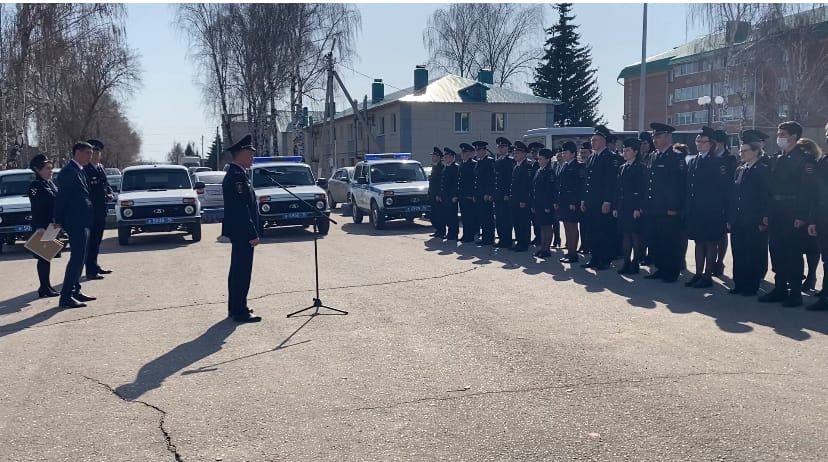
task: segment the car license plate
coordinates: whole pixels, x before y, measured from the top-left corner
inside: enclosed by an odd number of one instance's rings
[[[15,231],[18,232],[30,232],[33,230],[32,229],[31,225],[18,225],[15,227]]]
[[[309,216],[311,212],[294,212],[290,213],[286,213],[283,217],[289,219],[294,218],[304,218]]]
[[[424,211],[426,206],[410,206],[406,208],[407,213],[408,212],[413,212]]]
[[[172,218],[168,217],[162,217],[158,218],[150,218],[146,219],[145,223],[149,225],[160,224],[168,224],[173,222]]]

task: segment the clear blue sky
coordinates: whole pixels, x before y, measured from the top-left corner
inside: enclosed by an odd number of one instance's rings
[[[180,37],[173,24],[174,6],[161,4],[128,4],[127,32],[130,45],[140,53],[143,72],[143,85],[127,103],[128,114],[142,137],[142,156],[147,159],[162,160],[174,141],[194,141],[200,149],[202,135],[207,149],[216,131],[217,119],[210,115],[202,100],[201,91],[195,83],[195,68],[187,57],[186,41]],[[356,46],[360,56],[353,66],[355,70],[400,88],[412,87],[414,65],[427,61],[427,53],[422,43],[422,33],[429,15],[444,4],[359,4],[364,24]],[[599,85],[603,98],[600,108],[612,129],[622,128],[623,88],[615,80],[622,67],[640,60],[641,21],[642,4],[575,4],[574,11],[583,43],[593,46],[593,65],[598,68]],[[703,31],[688,24],[686,4],[649,4],[648,56],[665,51],[699,35]],[[345,69],[339,71],[353,97],[361,100],[363,95],[370,93],[371,80]],[[545,7],[545,28],[557,19],[552,7]]]

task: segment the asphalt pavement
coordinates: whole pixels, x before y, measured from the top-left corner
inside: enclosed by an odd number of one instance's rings
[[[220,224],[205,225],[201,243],[179,235],[137,235],[127,247],[118,247],[115,231],[106,232],[100,263],[115,272],[100,281],[83,282],[83,292],[99,297],[86,308],[59,311],[56,299],[38,299],[34,259],[19,245],[0,254],[0,461],[44,461],[499,460],[828,460],[828,339],[828,314],[761,304],[750,298],[727,295],[728,278],[707,290],[560,265],[561,250],[548,262],[522,254],[430,239],[427,222],[390,222],[383,232],[334,214],[339,223],[319,242],[321,301],[350,314],[284,317],[312,303],[314,278],[312,233],[301,229],[272,230],[256,250],[249,306],[265,319],[260,324],[238,325],[225,319],[229,245],[217,242]],[[54,262],[51,279],[58,288],[68,257]]]

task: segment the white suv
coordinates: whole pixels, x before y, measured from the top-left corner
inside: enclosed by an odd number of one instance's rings
[[[11,170],[0,171],[0,253],[4,244],[12,245],[18,240],[27,240],[32,232],[31,222],[32,218],[30,201],[28,197],[30,183],[34,178],[34,173],[27,169],[15,169]]]
[[[271,157],[255,158],[250,170],[252,183],[260,213],[260,237],[266,228],[282,226],[310,226],[316,223],[319,235],[325,235],[329,232],[330,222],[322,219],[313,211],[308,210],[306,206],[276,185],[278,183],[285,187],[326,216],[331,215],[325,190],[320,187],[308,165],[302,162],[302,156]]]
[[[204,185],[199,183],[192,185],[187,167],[174,165],[128,166],[123,172],[121,189],[115,209],[117,221],[119,245],[128,245],[130,235],[151,232],[160,232],[183,231],[190,234],[194,242],[201,241],[201,208],[195,189],[203,189]]]
[[[391,153],[389,154],[365,154],[365,160],[356,165],[354,175],[355,181],[351,183],[351,196],[352,216],[354,223],[362,223],[364,214],[368,214],[371,223],[375,229],[383,229],[387,220],[403,218],[410,221],[431,211],[428,196],[428,180],[420,163],[410,159],[411,155],[407,153]]]

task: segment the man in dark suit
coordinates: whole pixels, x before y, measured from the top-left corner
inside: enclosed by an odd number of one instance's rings
[[[511,142],[503,136],[496,139],[498,147],[497,159],[495,162],[495,169],[496,173],[495,180],[495,196],[494,201],[496,225],[498,241],[495,247],[502,248],[510,248],[512,245],[512,228],[511,215],[509,205],[509,197],[511,185],[512,172],[514,167],[514,159],[510,156]]]
[[[460,240],[465,243],[473,243],[479,230],[479,223],[477,219],[477,212],[475,206],[474,196],[475,190],[475,173],[476,161],[474,158],[475,150],[473,146],[467,143],[461,143],[460,146],[462,158],[462,162],[459,168],[460,170],[459,185],[458,184],[460,198],[459,203],[463,230],[463,234]]]
[[[246,170],[252,165],[255,149],[252,144],[252,137],[249,134],[228,149],[233,157],[222,183],[224,206],[224,215],[222,223],[223,234],[230,239],[232,246],[230,268],[228,278],[228,316],[238,323],[261,322],[261,317],[251,315],[250,310],[247,306],[247,300],[252,272],[254,249],[259,242],[259,214],[253,188]]]
[[[604,125],[597,125],[591,140],[593,152],[586,164],[586,181],[584,189],[584,199],[581,204],[581,210],[588,223],[590,237],[591,259],[581,267],[603,270],[608,269],[615,253],[616,239],[615,223],[611,213],[611,205],[614,199],[619,165],[617,155],[606,147],[606,141],[610,134],[609,130]]]
[[[435,228],[435,232],[430,236],[435,237],[445,237],[445,225],[442,221],[442,214],[440,210],[440,203],[436,200],[440,193],[444,166],[442,162],[443,153],[439,147],[434,147],[432,155],[432,169],[428,177],[429,185],[429,198],[431,206],[430,218],[432,226]]]
[[[715,143],[715,149],[714,156],[721,159],[726,166],[728,178],[732,179],[739,164],[739,159],[729,151],[729,135],[723,130],[715,130],[713,133],[713,140]],[[726,232],[718,244],[717,254],[715,264],[713,270],[713,274],[720,277],[724,275],[724,270],[725,266],[723,262],[727,253],[728,245],[728,237]],[[729,200],[729,194],[725,193],[724,197],[726,201]]]
[[[104,145],[100,140],[91,139],[86,142],[93,146],[93,153],[90,163],[84,167],[91,201],[93,206],[93,221],[91,229],[85,265],[87,279],[103,279],[102,274],[108,274],[112,271],[102,269],[98,263],[98,256],[106,222],[107,209],[106,204],[113,196],[113,191],[108,182],[105,170],[101,164],[101,156]]]
[[[60,172],[57,179],[58,191],[55,202],[54,222],[68,234],[71,251],[69,261],[66,268],[63,285],[61,289],[59,305],[62,308],[77,308],[86,306],[85,302],[97,299],[82,293],[79,281],[86,258],[91,227],[93,220],[93,208],[84,168],[91,160],[93,148],[89,143],[79,142],[74,145],[72,151],[72,158]]]
[[[661,123],[651,123],[655,151],[651,154],[651,164],[648,175],[648,188],[642,211],[649,235],[647,240],[650,250],[650,254],[657,271],[645,277],[647,279],[661,279],[665,282],[671,283],[677,280],[682,267],[682,262],[685,257],[682,253],[681,236],[681,214],[684,209],[686,177],[686,164],[684,158],[673,150],[672,132],[676,131],[674,127]]]
[[[458,194],[459,176],[459,168],[455,161],[456,153],[446,146],[443,150],[443,163],[444,167],[440,195],[437,200],[441,203],[442,218],[442,222],[445,226],[445,239],[450,240],[457,241],[459,231],[458,210],[459,192]]]
[[[481,245],[494,245],[495,227],[493,203],[496,186],[495,160],[489,155],[486,141],[475,141],[473,144],[476,150],[478,160],[475,166],[475,202],[478,222],[482,230],[482,236]]]
[[[515,141],[514,146],[515,165],[512,174],[512,179],[509,198],[516,243],[511,250],[518,252],[528,251],[531,235],[531,218],[530,213],[532,181],[530,161],[526,157],[528,148],[522,141]]]

